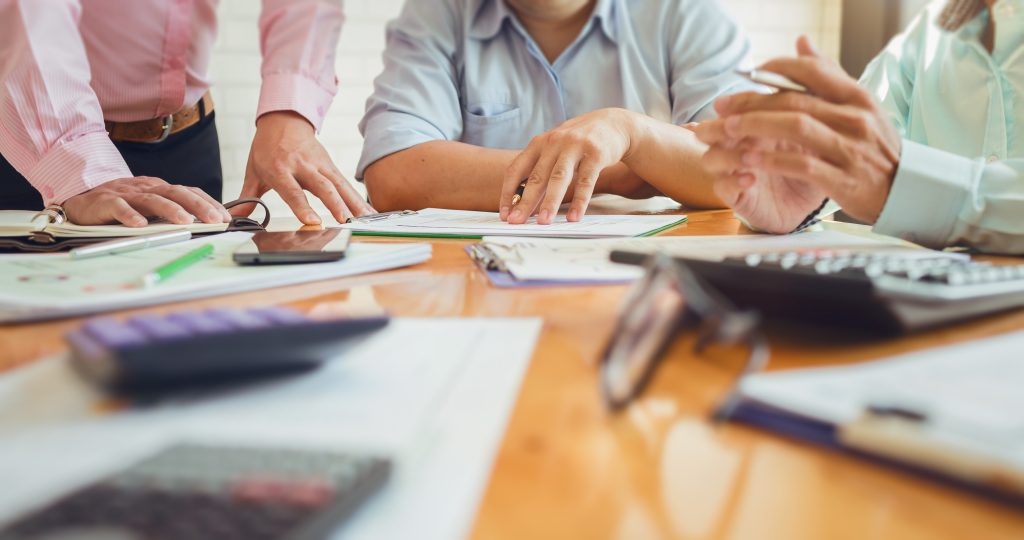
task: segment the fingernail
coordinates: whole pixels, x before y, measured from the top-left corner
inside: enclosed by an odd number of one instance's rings
[[[726,133],[731,136],[737,135],[738,130],[740,123],[740,116],[732,116],[727,118],[724,125]]]
[[[519,221],[524,219],[524,213],[522,209],[517,209],[513,211],[509,217],[509,221]]]
[[[501,221],[505,221],[508,219],[510,211],[510,207],[506,206],[502,206],[499,213]]]
[[[575,222],[579,220],[579,210],[575,208],[571,208],[567,215],[567,220],[571,222]]]
[[[311,212],[305,214],[305,223],[316,225],[321,223],[321,218],[316,214]]]
[[[550,223],[551,219],[551,214],[550,210],[544,209],[539,213],[538,221],[544,224]]]
[[[760,164],[762,160],[760,153],[756,152],[745,152],[742,157],[741,160],[744,165],[751,166],[756,166]]]

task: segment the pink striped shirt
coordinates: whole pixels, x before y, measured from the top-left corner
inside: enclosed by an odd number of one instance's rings
[[[216,0],[0,0],[0,153],[39,190],[47,204],[58,203],[108,181],[133,176],[105,131],[104,120],[127,122],[157,118],[196,103],[209,88],[208,68],[216,31]],[[262,0],[260,43],[263,54],[262,85],[257,115],[283,110],[296,111],[319,129],[338,87],[334,69],[335,51],[343,20],[341,0]]]

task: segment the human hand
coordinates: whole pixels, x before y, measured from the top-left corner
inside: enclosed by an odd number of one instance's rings
[[[258,119],[240,198],[260,197],[270,190],[277,191],[298,218],[306,225],[321,224],[320,216],[309,206],[304,190],[309,191],[324,203],[336,220],[343,223],[350,217],[376,213],[373,209],[338,170],[323,147],[316,138],[313,126],[301,116],[292,112],[285,111],[265,114]],[[247,204],[231,209],[234,215],[247,215],[253,211],[253,205]]]
[[[735,165],[735,155],[742,155],[752,151],[753,144],[748,143],[741,147],[711,147],[702,158],[702,163],[706,169],[719,175],[714,184],[714,191],[722,201],[757,230],[770,233],[783,234],[791,232],[802,223],[805,218],[818,208],[827,196],[824,190],[816,185],[794,178],[752,169],[732,169]],[[762,142],[762,151],[783,152],[803,152],[798,146],[782,141]]]
[[[585,213],[602,171],[622,161],[628,156],[636,126],[641,115],[621,109],[601,109],[570,120],[554,129],[534,138],[525,150],[516,157],[505,173],[499,205],[501,218],[512,224],[524,224],[533,213],[538,211],[538,224],[550,224],[570,189],[574,189],[572,203],[567,216],[568,221],[579,221]],[[513,209],[512,198],[525,177],[528,182],[521,200]]]
[[[812,95],[789,92],[766,95],[747,93],[720,99],[715,105],[722,118],[698,126],[697,133],[701,140],[712,147],[705,159],[705,165],[718,176],[724,192],[747,190],[761,183],[750,172],[754,171],[775,179],[744,195],[750,199],[748,208],[761,208],[761,218],[772,217],[762,224],[739,211],[755,227],[776,232],[791,230],[824,199],[819,193],[836,200],[851,216],[869,223],[875,222],[883,208],[899,163],[901,137],[870,95],[835,64],[821,57],[804,36],[798,43],[799,58],[773,60],[761,68],[783,75],[807,87]],[[793,190],[811,190],[807,196],[798,196]]]
[[[148,177],[135,177],[114,180],[67,199],[62,205],[68,221],[80,225],[99,225],[117,222],[129,227],[143,227],[148,225],[148,218],[161,218],[173,224],[191,224],[197,218],[205,223],[221,223],[229,221],[231,216],[223,205],[198,188],[170,184],[158,178]]]

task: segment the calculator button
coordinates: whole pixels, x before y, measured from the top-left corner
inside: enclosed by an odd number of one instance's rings
[[[259,308],[250,310],[251,313],[273,323],[280,324],[297,324],[310,321],[307,317],[300,312],[292,309],[273,307]]]
[[[98,318],[86,322],[83,326],[83,330],[88,334],[107,347],[124,347],[142,345],[147,342],[146,336],[139,330],[111,318]]]
[[[219,319],[202,312],[188,312],[186,313],[177,313],[169,315],[168,319],[186,328],[196,334],[202,335],[222,333],[231,331],[233,329],[231,325]]]
[[[252,330],[266,328],[271,326],[271,322],[255,314],[249,312],[226,309],[213,309],[206,312],[212,318],[217,319],[234,328]]]
[[[166,317],[154,315],[141,315],[128,321],[129,325],[139,330],[150,337],[161,339],[172,339],[189,337],[191,333],[187,328],[171,320]]]

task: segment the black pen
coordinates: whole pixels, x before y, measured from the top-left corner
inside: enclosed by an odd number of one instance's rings
[[[513,197],[511,202],[511,206],[514,207],[521,201],[523,196],[525,192],[525,189],[527,185],[527,180],[522,181]]]

